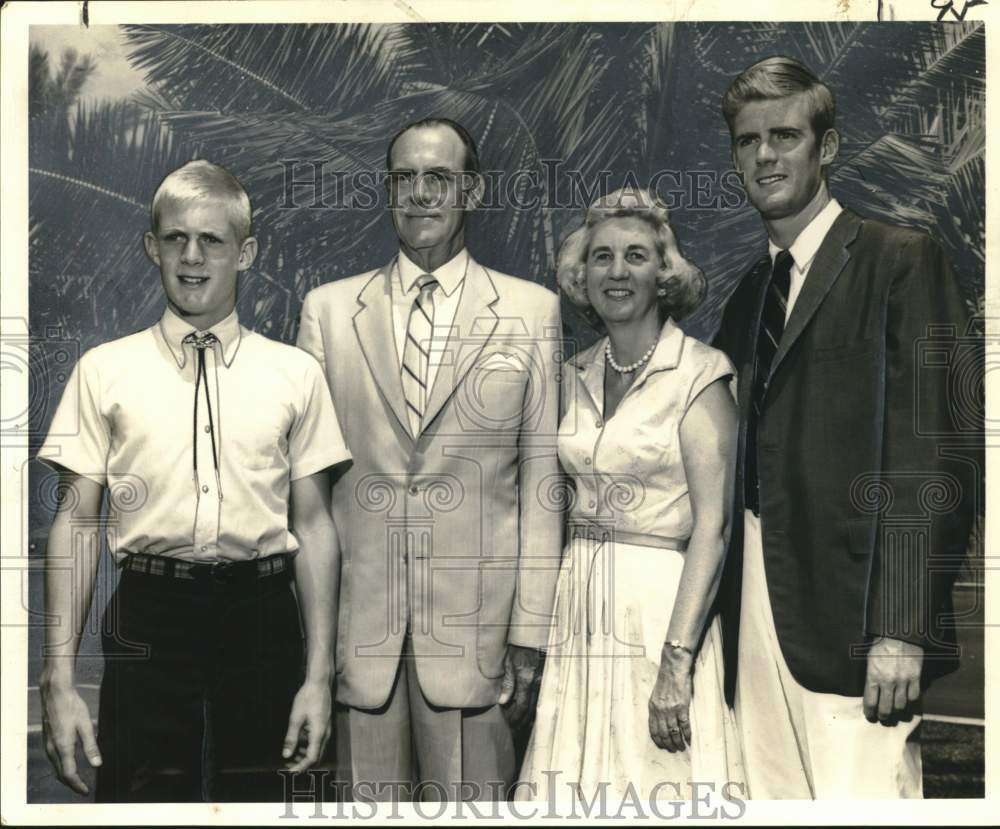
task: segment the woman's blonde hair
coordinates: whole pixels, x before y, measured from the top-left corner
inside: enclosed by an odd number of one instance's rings
[[[590,244],[595,228],[607,221],[619,218],[637,218],[649,224],[654,231],[657,251],[660,257],[663,273],[657,280],[661,318],[668,316],[678,321],[696,309],[706,297],[707,281],[701,270],[682,255],[676,238],[669,224],[667,206],[649,191],[635,188],[623,188],[605,196],[594,202],[587,211],[584,224],[565,238],[560,247],[557,260],[557,281],[561,289],[572,303],[583,310],[585,317],[599,330],[603,325],[587,295],[585,266]]]

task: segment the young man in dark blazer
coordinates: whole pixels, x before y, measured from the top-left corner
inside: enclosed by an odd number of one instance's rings
[[[934,336],[949,349],[966,330],[967,312],[942,249],[924,233],[860,217],[831,198],[825,175],[839,147],[832,93],[804,66],[791,58],[770,57],[750,67],[733,81],[723,100],[736,168],[769,233],[769,250],[741,281],[728,302],[715,344],[729,355],[739,372],[740,433],[735,508],[745,519],[735,525],[721,595],[727,640],[727,683],[742,731],[751,798],[920,797],[922,793],[918,736],[920,695],[929,678],[955,667],[954,631],[940,624],[971,526],[977,468],[941,452],[941,435],[955,433],[945,373],[921,368],[921,344]]]

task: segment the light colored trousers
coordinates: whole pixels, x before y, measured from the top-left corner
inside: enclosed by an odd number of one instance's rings
[[[421,690],[407,637],[395,682],[388,701],[379,709],[367,710],[338,705],[335,724],[338,779],[352,786],[354,798],[378,801],[409,800],[413,784],[417,784],[415,798],[423,801],[456,800],[504,800],[516,772],[512,735],[499,705],[473,709],[442,708],[429,703]]]
[[[919,740],[919,715],[890,727],[868,721],[863,715],[862,698],[812,692],[798,684],[789,671],[778,645],[764,570],[760,521],[751,511],[744,512],[744,553],[738,669],[735,713],[743,744],[746,775],[751,799],[893,799],[922,797],[922,773]]]

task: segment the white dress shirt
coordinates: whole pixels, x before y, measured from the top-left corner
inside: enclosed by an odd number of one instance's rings
[[[822,243],[834,222],[843,209],[837,199],[831,199],[828,203],[799,234],[789,248],[794,262],[791,272],[790,286],[786,309],[786,324],[803,285],[809,269]],[[769,249],[772,265],[781,249],[769,239]]]
[[[431,273],[440,285],[433,291],[434,313],[434,329],[429,358],[427,383],[428,397],[431,393],[438,369],[443,361],[451,329],[456,315],[469,262],[469,252],[463,248],[458,254]],[[419,294],[416,282],[422,274],[427,273],[411,260],[401,251],[390,275],[393,316],[393,324],[398,362],[401,370],[409,315],[412,307]],[[469,332],[457,332],[457,336],[468,335]]]

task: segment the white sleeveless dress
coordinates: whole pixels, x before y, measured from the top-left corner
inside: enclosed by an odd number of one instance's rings
[[[693,522],[680,448],[679,427],[687,407],[708,384],[736,373],[725,355],[687,336],[669,319],[664,326],[655,352],[606,424],[603,417],[604,339],[575,357],[563,378],[568,404],[559,431],[559,457],[573,484],[566,545],[558,583],[555,609],[534,728],[515,795],[518,800],[593,798],[603,784],[608,796],[674,800],[691,798],[690,781],[714,784],[717,794],[727,782],[743,783],[741,754],[735,725],[724,699],[721,637],[718,619],[713,619],[696,654],[690,715],[693,745],[681,754],[657,748],[648,732],[648,702],[654,685]]]

